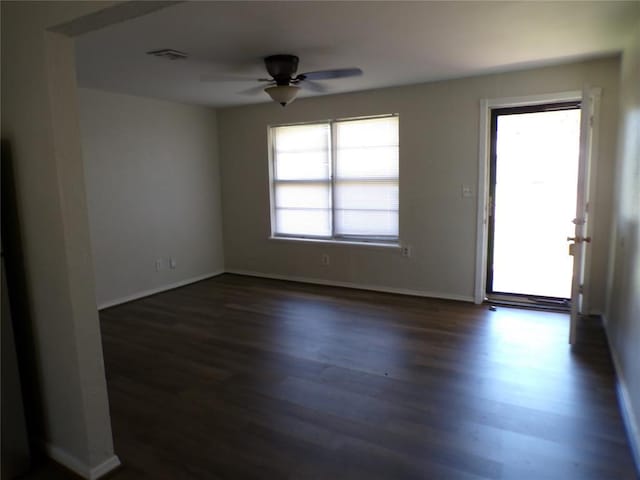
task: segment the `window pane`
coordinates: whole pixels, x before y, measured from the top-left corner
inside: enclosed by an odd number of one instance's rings
[[[329,179],[329,158],[328,151],[310,151],[291,153],[277,153],[274,170],[274,178],[278,180],[300,180]]]
[[[363,182],[351,181],[338,181],[335,186],[335,208],[346,209],[373,210],[385,210],[398,211],[398,186],[397,182],[383,182],[367,181]]]
[[[346,210],[336,209],[335,213],[336,227],[336,235],[386,236],[397,237],[398,233],[398,215],[397,211],[357,210]]]
[[[326,209],[322,210],[316,209],[292,209],[276,208],[276,222],[277,228],[275,233],[292,235],[331,236],[331,229],[330,210]]]
[[[336,127],[337,143],[340,148],[367,147],[386,146],[398,146],[398,117],[384,117],[379,118],[337,122]]]
[[[327,210],[330,205],[330,183],[291,182],[293,183],[275,183],[275,204],[276,208],[301,208],[322,209]]]
[[[338,159],[336,173],[337,178],[359,178],[366,177],[370,178],[383,177],[398,177],[398,146],[380,146],[376,147],[341,148],[338,152]]]
[[[328,124],[324,124],[278,127],[272,129],[272,133],[274,145],[274,178],[281,180],[288,179],[328,179],[330,174],[330,162],[329,135],[330,129]]]
[[[335,220],[335,235],[385,236],[398,237],[399,190],[398,185],[399,162],[398,147],[398,117],[386,117],[382,118],[340,122],[336,122],[336,177],[334,182]]]
[[[292,126],[274,127],[272,131],[275,141],[276,152],[297,152],[307,150],[327,150],[329,143],[329,125],[326,123],[301,125]]]

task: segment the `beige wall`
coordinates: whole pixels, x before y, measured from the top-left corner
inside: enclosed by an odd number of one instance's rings
[[[586,84],[603,89],[597,170],[597,182],[594,186],[592,287],[590,304],[595,312],[603,309],[610,222],[612,169],[615,153],[619,61],[617,57],[538,69],[296,101],[284,109],[273,103],[218,110],[218,116],[223,188],[223,214],[225,241],[225,261],[227,270],[240,270],[411,291],[441,297],[472,299],[474,287],[477,203],[475,198],[461,198],[461,185],[471,185],[475,192],[478,181],[479,99],[521,96],[580,90]],[[269,240],[270,226],[267,144],[267,126],[273,124],[391,113],[400,113],[400,240],[412,247],[412,258],[403,258],[398,250],[359,246],[318,244]],[[330,254],[330,266],[321,265],[322,253]]]
[[[10,149],[11,155],[2,159],[3,163],[10,160],[14,169],[18,223],[15,227],[21,239],[24,264],[24,288],[20,299],[26,306],[22,316],[14,320],[22,327],[27,324],[31,335],[27,340],[31,349],[32,367],[28,379],[37,394],[38,411],[31,409],[28,416],[42,416],[41,439],[52,456],[86,476],[112,467],[119,462],[114,456],[98,319],[96,308],[77,114],[73,41],[67,37],[44,31],[49,27],[104,8],[109,3],[37,2],[2,2],[2,139]]]
[[[640,22],[623,55],[620,99],[621,115],[614,208],[614,227],[612,231],[610,274],[606,315],[606,326],[621,386],[620,390],[627,422],[635,441],[635,452],[637,464],[640,470],[640,372]]]
[[[80,89],[79,102],[88,205],[96,280],[97,305],[108,305],[125,299],[223,270],[222,229],[216,115],[212,109],[85,89]],[[176,259],[176,269],[169,268],[169,258]],[[163,267],[157,272],[155,263],[160,258]]]

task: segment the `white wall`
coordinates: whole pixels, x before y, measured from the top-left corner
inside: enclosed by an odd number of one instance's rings
[[[597,182],[594,186],[592,291],[591,304],[596,312],[603,309],[610,220],[612,169],[615,153],[619,58],[610,58],[531,70],[295,101],[284,109],[274,103],[218,110],[219,133],[223,186],[223,213],[225,240],[225,261],[227,270],[240,270],[414,291],[441,297],[473,299],[476,229],[476,198],[461,198],[461,184],[478,186],[479,99],[520,96],[579,90],[586,84],[603,88],[597,169]],[[403,258],[397,250],[345,245],[323,245],[269,240],[270,226],[267,143],[267,127],[271,124],[393,113],[400,113],[400,240],[413,248],[412,258]],[[320,264],[324,252],[330,255],[330,266]]]
[[[80,88],[79,94],[82,140],[85,165],[87,196],[96,280],[97,305],[103,306],[205,275],[222,271],[224,267],[216,115],[213,109]],[[176,269],[169,268],[169,258],[176,259]],[[162,259],[162,270],[156,271],[156,259]]]
[[[610,266],[611,266],[606,317],[607,331],[621,386],[620,391],[628,428],[634,441],[637,466],[640,471],[640,22],[624,51],[621,75],[621,94],[620,98],[621,116],[615,188],[614,225],[612,232]]]
[[[50,27],[92,13],[108,5],[103,2],[2,2],[2,138],[12,154],[2,157],[4,175],[6,161],[13,165],[18,221],[10,234],[19,237],[23,279],[18,300],[25,305],[15,322],[27,336],[22,336],[22,354],[29,357],[28,374],[22,378],[28,386],[28,420],[40,428],[30,431],[34,444],[43,442],[50,455],[87,478],[118,465],[118,459],[114,456],[100,333],[96,308],[77,111],[73,40],[46,30]],[[17,252],[6,250],[6,266],[16,261]]]

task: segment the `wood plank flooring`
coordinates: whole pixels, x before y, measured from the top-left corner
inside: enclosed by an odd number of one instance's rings
[[[572,349],[567,345],[568,317],[564,314],[502,308],[492,312],[485,306],[245,277],[228,274],[106,310],[100,314],[116,451],[125,465],[113,479],[313,479],[584,480],[635,479],[635,471],[617,404],[614,373],[603,331],[595,322],[580,327],[579,345]]]

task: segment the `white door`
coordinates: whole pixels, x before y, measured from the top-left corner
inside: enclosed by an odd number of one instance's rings
[[[569,252],[574,257],[571,296],[570,324],[569,343],[574,344],[576,340],[576,329],[579,315],[583,312],[583,301],[585,278],[585,267],[588,247],[592,239],[588,236],[589,194],[590,168],[594,139],[594,124],[595,112],[597,105],[598,91],[585,88],[582,95],[581,114],[580,148],[578,174],[578,185],[577,192],[576,213],[574,221],[575,227],[574,236],[567,239],[570,243]]]

